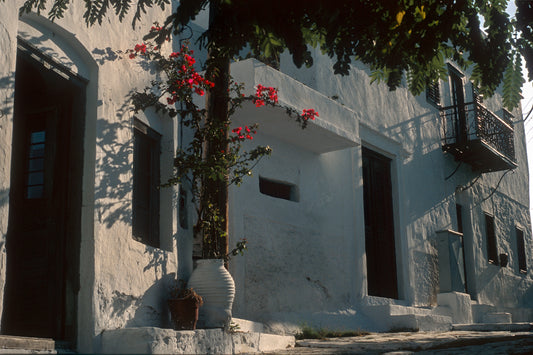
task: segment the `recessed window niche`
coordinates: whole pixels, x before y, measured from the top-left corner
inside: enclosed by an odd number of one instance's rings
[[[259,189],[261,193],[272,197],[297,202],[299,201],[298,190],[296,185],[285,182],[269,179],[263,177],[259,177]]]

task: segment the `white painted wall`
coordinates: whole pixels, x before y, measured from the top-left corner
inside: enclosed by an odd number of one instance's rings
[[[148,247],[132,239],[131,222],[132,161],[133,151],[132,110],[127,98],[132,89],[144,87],[153,73],[138,62],[128,59],[123,51],[140,42],[154,20],[164,20],[170,11],[150,10],[136,26],[135,30],[131,30],[131,17],[126,18],[122,24],[112,14],[104,20],[102,26],[87,27],[83,20],[84,5],[72,4],[64,18],[54,23],[32,13],[18,20],[18,2],[0,2],[0,51],[2,58],[0,73],[0,95],[2,99],[0,119],[0,264],[1,270],[0,285],[3,289],[5,274],[5,257],[4,246],[7,223],[13,97],[17,34],[31,43],[43,52],[88,80],[84,159],[81,253],[80,268],[81,288],[78,299],[78,350],[85,352],[98,351],[99,334],[106,329],[144,325],[164,325],[167,320],[166,307],[167,283],[177,270],[177,259],[174,239],[177,229],[174,189],[163,190],[161,194],[161,249]],[[173,153],[177,144],[177,129],[173,121],[150,115],[139,117],[162,135],[162,167],[161,176],[163,180],[171,173]]]
[[[391,302],[405,305],[436,306],[438,292],[438,256],[436,246],[436,231],[456,228],[455,203],[463,203],[468,283],[472,296],[480,303],[505,309],[531,307],[533,284],[531,272],[524,276],[518,272],[515,225],[524,229],[528,265],[533,265],[531,227],[528,211],[528,181],[523,124],[519,121],[520,111],[515,111],[515,145],[518,168],[504,177],[496,192],[489,197],[504,172],[486,173],[469,189],[457,194],[456,187],[469,185],[477,176],[466,163],[446,181],[457,165],[452,156],[443,153],[441,147],[441,126],[438,110],[426,102],[425,95],[413,97],[404,86],[391,93],[384,84],[371,84],[367,68],[356,62],[348,77],[334,76],[330,59],[315,52],[314,67],[307,69],[296,69],[288,55],[282,57],[281,71],[334,100],[329,105],[341,105],[354,112],[355,122],[359,123],[358,138],[363,145],[393,158],[393,182],[400,300]],[[325,313],[347,309],[358,310],[362,305],[389,302],[366,296],[366,263],[364,257],[364,232],[360,146],[323,154],[313,153],[295,134],[294,145],[280,140],[270,130],[268,135],[259,134],[253,143],[271,145],[274,151],[271,158],[259,164],[252,177],[240,187],[233,188],[230,201],[232,234],[234,241],[246,237],[250,243],[246,256],[234,259],[231,269],[235,277],[238,291],[234,311],[240,317],[262,320],[282,319],[295,323],[307,321],[310,313],[322,313],[313,322],[327,322]],[[509,254],[509,265],[504,268],[487,263],[483,211],[495,214],[498,252]],[[298,185],[301,198],[299,202],[276,199],[259,193],[258,175]],[[484,100],[486,107],[501,116],[501,96]],[[444,100],[449,100],[449,84],[442,82]],[[247,113],[250,124],[257,118],[264,125],[267,121]],[[268,85],[279,86],[268,76],[263,76]],[[286,100],[293,106],[301,105],[301,100]],[[307,141],[310,147],[317,141]],[[517,320],[521,311],[515,311]]]
[[[12,124],[14,105],[14,89],[16,57],[16,42],[12,40],[16,38],[17,30],[17,11],[15,7],[7,2],[0,2],[0,64],[0,105],[0,315],[3,307],[3,293],[5,281],[6,257],[6,251],[5,246],[8,222],[9,204],[9,196],[11,157]]]
[[[533,268],[531,225],[528,212],[527,169],[523,124],[515,123],[515,144],[519,167],[503,179],[496,193],[483,202],[497,184],[503,172],[484,174],[470,189],[457,194],[456,187],[469,185],[476,176],[465,164],[447,180],[458,164],[441,150],[439,112],[421,96],[413,97],[404,86],[391,93],[383,84],[370,84],[367,68],[356,62],[349,77],[333,76],[331,60],[315,52],[315,65],[309,69],[296,69],[287,55],[282,58],[281,73],[251,60],[233,65],[233,75],[248,83],[250,93],[256,83],[280,87],[280,102],[293,108],[316,108],[322,116],[303,132],[279,110],[245,108],[238,116],[236,124],[262,122],[253,144],[270,145],[275,152],[258,165],[252,177],[230,191],[230,233],[232,244],[244,236],[248,241],[248,252],[229,264],[237,286],[234,316],[270,322],[271,329],[307,322],[352,327],[368,327],[373,321],[360,313],[364,305],[386,303],[423,306],[436,306],[438,287],[438,257],[435,244],[437,230],[456,229],[455,202],[461,202],[466,210],[465,234],[469,288],[480,303],[506,308],[533,307],[531,270],[526,276],[518,274],[514,224],[524,227],[529,269]],[[83,7],[74,3],[64,19],[55,24],[33,15],[18,21],[14,3],[0,2],[0,57],[5,64],[0,69],[0,289],[5,280],[5,237],[7,225],[14,77],[17,33],[88,80],[85,143],[79,309],[79,351],[98,351],[98,335],[106,329],[165,324],[164,302],[169,274],[177,271],[177,251],[190,250],[191,230],[178,230],[175,189],[162,191],[161,208],[162,249],[149,248],[131,239],[132,114],[126,102],[130,89],[143,86],[154,74],[120,52],[138,42],[153,20],[162,20],[166,15],[156,10],[150,11],[133,32],[127,19],[120,25],[112,15],[102,26],[87,28],[82,20]],[[395,301],[367,297],[361,161],[361,144],[393,158],[392,170],[400,299]],[[162,180],[170,173],[173,153],[179,142],[176,124],[150,115],[137,117],[163,135]],[[509,267],[502,268],[487,264],[483,211],[495,214],[499,252],[509,253]],[[259,176],[297,185],[298,202],[276,199],[259,193]],[[205,15],[192,25],[193,41],[206,23]],[[486,100],[488,108],[499,114],[501,99]],[[183,277],[190,273],[190,257],[179,263]],[[206,53],[199,53],[201,63]]]

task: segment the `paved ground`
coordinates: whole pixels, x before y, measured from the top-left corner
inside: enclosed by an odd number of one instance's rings
[[[520,332],[498,331],[486,332],[464,331],[451,331],[449,332],[414,332],[392,333],[377,333],[360,337],[336,338],[321,340],[301,340],[297,341],[296,347],[271,353],[270,354],[382,354],[451,354],[455,355],[462,354],[482,354],[486,355],[501,354],[533,354],[533,332]]]

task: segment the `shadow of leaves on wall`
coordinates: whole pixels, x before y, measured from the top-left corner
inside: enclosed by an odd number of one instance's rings
[[[144,254],[147,254],[150,258],[149,263],[145,266],[143,270],[144,272],[148,271],[152,268],[155,275],[161,274],[163,275],[167,275],[168,256],[168,252],[152,247],[146,246]],[[161,270],[158,269],[161,268]]]
[[[96,62],[100,65],[104,65],[106,61],[107,62],[110,61],[114,61],[121,58],[121,54],[124,52],[119,51],[115,51],[109,47],[104,48],[106,49],[94,48],[92,51],[93,57]]]
[[[102,117],[97,120],[96,159],[95,196],[95,206],[99,221],[109,228],[118,222],[131,225],[132,216],[131,195],[132,191],[133,153],[133,137],[131,120],[126,118],[131,108],[128,94],[123,104],[116,113],[117,119],[112,121]]]
[[[11,116],[13,112],[14,104],[14,92],[15,78],[15,74],[13,71],[12,75],[0,78],[0,129],[5,129],[1,121]]]

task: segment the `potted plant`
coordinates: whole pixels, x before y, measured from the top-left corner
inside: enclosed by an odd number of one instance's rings
[[[174,330],[192,330],[196,329],[196,325],[199,317],[199,309],[203,302],[202,297],[195,292],[193,288],[187,288],[185,280],[179,280],[177,285],[176,285],[171,288],[171,297],[167,300]]]

